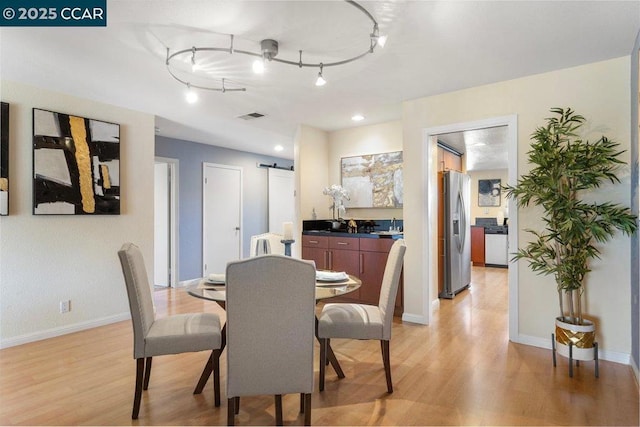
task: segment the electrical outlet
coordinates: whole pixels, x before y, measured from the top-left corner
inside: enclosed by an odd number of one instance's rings
[[[66,313],[70,311],[71,309],[71,301],[69,300],[63,300],[65,301],[60,301],[59,306],[60,313]]]

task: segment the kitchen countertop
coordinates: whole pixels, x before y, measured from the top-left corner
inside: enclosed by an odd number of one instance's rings
[[[343,237],[362,238],[385,238],[398,239],[403,238],[403,233],[398,233],[388,234],[388,232],[359,233],[338,232],[323,230],[306,230],[301,233],[304,235],[327,236]]]

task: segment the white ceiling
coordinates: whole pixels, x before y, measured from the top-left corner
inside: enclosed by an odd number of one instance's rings
[[[160,135],[293,159],[293,140],[298,124],[307,124],[327,131],[400,119],[402,101],[627,55],[631,52],[640,24],[640,1],[363,1],[359,2],[378,20],[381,32],[390,35],[386,46],[356,62],[323,70],[328,83],[320,88],[313,86],[318,70],[270,63],[265,75],[257,77],[248,72],[250,57],[219,53],[207,60],[205,72],[244,84],[247,92],[203,92],[198,103],[189,106],[184,100],[184,87],[168,75],[165,64],[167,46],[173,51],[203,45],[228,44],[226,34],[235,34],[234,48],[258,51],[260,39],[273,38],[280,42],[279,58],[298,60],[298,50],[304,50],[305,60],[331,62],[367,49],[371,27],[368,19],[345,1],[240,1],[108,0],[108,26],[104,28],[27,28],[5,27],[0,29],[0,70],[2,78],[22,82],[156,115]],[[236,118],[255,111],[267,116],[249,122]],[[365,120],[356,124],[349,119],[356,112],[365,115]],[[277,143],[286,147],[281,154],[272,150]]]
[[[470,171],[489,170],[504,169],[508,168],[508,126],[497,126],[486,128],[437,135],[438,141],[460,153],[465,155],[465,170]]]

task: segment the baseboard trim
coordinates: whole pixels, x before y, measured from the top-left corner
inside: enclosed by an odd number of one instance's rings
[[[631,354],[605,350],[600,347],[598,350],[598,355],[599,359],[629,365],[631,365]],[[551,350],[551,333],[548,339],[520,334],[517,337],[516,343],[534,346]]]
[[[12,347],[32,342],[64,335],[85,330],[118,322],[130,319],[131,317],[130,312],[126,312],[115,315],[64,326],[54,328],[10,338],[0,340],[0,349]]]
[[[424,316],[411,314],[409,313],[403,313],[402,317],[402,321],[405,322],[420,324],[424,325],[428,325],[427,319]]]
[[[639,385],[640,383],[640,374],[639,369],[635,362],[633,358],[631,358],[631,363],[630,363],[634,373],[636,380],[636,384]]]
[[[195,278],[197,279],[189,279],[181,281],[178,282],[177,287],[184,287],[186,286],[198,284],[198,283],[200,280],[200,278]]]

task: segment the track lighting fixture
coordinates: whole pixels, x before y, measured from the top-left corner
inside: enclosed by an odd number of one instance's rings
[[[373,31],[370,36],[371,38],[371,48],[373,52],[373,50],[375,46],[379,46],[383,49],[385,45],[387,40],[387,36],[385,35],[380,35],[379,30],[377,23],[374,26]]]
[[[323,65],[321,62],[320,67],[320,71],[319,71],[317,79],[315,83],[316,86],[324,86],[326,83],[326,81],[323,76]]]
[[[230,54],[238,54],[251,56],[255,58],[252,64],[253,72],[261,75],[264,71],[266,61],[295,66],[299,68],[319,68],[318,76],[315,83],[317,87],[327,84],[323,74],[324,67],[334,67],[347,64],[362,58],[368,54],[373,53],[376,47],[383,47],[387,37],[380,35],[377,22],[371,14],[362,6],[355,1],[343,0],[349,5],[359,10],[373,23],[373,28],[368,38],[368,46],[366,50],[355,56],[331,62],[322,62],[316,63],[303,61],[303,51],[299,50],[299,60],[290,60],[277,57],[279,48],[278,41],[271,39],[265,39],[260,42],[260,52],[255,52],[233,48],[234,35],[229,35],[230,42],[228,46],[212,47],[203,47],[193,46],[187,49],[172,51],[168,48],[165,62],[168,72],[174,79],[183,84],[189,89],[191,99],[198,99],[193,89],[198,89],[223,92],[247,91],[238,80],[222,79],[214,81],[210,84],[194,83],[199,66],[196,60],[196,52],[222,52]],[[178,63],[185,61],[184,55],[191,54],[191,74],[179,68]],[[198,81],[207,81],[207,76],[200,76]],[[229,87],[224,84],[226,80]]]
[[[194,72],[197,70],[196,59],[195,61],[196,51],[194,46],[192,49],[191,65],[191,69],[193,73]]]

